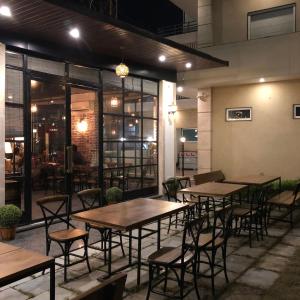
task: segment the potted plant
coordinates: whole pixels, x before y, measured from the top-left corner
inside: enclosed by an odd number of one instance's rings
[[[121,202],[123,199],[123,192],[120,188],[116,187],[112,187],[108,189],[107,188],[106,195],[106,200],[107,204],[111,204]]]
[[[16,206],[11,204],[9,205],[5,205],[1,207],[0,208],[0,234],[3,240],[7,241],[12,240],[15,238],[16,231],[16,227],[20,220],[22,215],[22,211]]]

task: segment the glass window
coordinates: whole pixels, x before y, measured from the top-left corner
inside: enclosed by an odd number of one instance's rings
[[[158,175],[158,169],[157,165],[148,165],[143,167],[143,188],[151,187],[159,185],[158,184],[158,178],[157,173]]]
[[[121,142],[106,142],[104,143],[103,144],[103,148],[104,164],[104,168],[112,168],[123,167],[123,149],[122,151],[123,146]]]
[[[18,137],[23,137],[23,108],[21,108],[6,106],[5,111],[5,134],[7,139]]]
[[[64,76],[65,72],[65,64],[60,62],[52,61],[47,60],[33,57],[28,57],[28,68],[35,71],[46,73],[54,75]]]
[[[103,81],[103,92],[104,102],[103,109],[105,113],[108,113],[123,114],[123,96],[122,83],[122,79],[115,75],[113,72],[103,71],[102,75]]]
[[[126,77],[124,83],[124,113],[133,117],[142,115],[141,114],[141,80],[136,78],[130,77]]]
[[[141,138],[141,120],[137,118],[131,117],[125,117],[124,123],[125,125],[125,136],[126,140],[140,140]]]
[[[143,122],[143,140],[146,141],[155,141],[157,140],[157,136],[158,126],[157,120],[149,119],[144,119]]]
[[[125,174],[126,182],[125,189],[128,190],[137,190],[142,188],[141,183],[142,172],[141,167],[128,167],[126,168],[125,169]]]
[[[81,66],[73,65],[69,65],[69,74],[70,78],[72,78],[94,83],[99,84],[99,71],[96,69],[89,68]]]
[[[22,104],[23,102],[23,72],[15,70],[10,69],[6,69],[6,97],[5,101],[8,103],[13,103]]]
[[[157,164],[157,143],[155,142],[144,142],[143,145],[143,163],[144,165]]]
[[[140,160],[141,154],[141,143],[127,142],[125,143],[124,144],[124,149],[125,165],[126,167],[130,166],[134,166],[142,164],[141,163],[141,158]]]
[[[116,140],[121,141],[124,139],[123,134],[123,119],[122,117],[107,115],[104,116],[103,132],[103,136],[104,140]]]
[[[158,90],[158,83],[156,82],[151,81],[147,80],[143,80],[143,116],[146,117],[157,118]]]
[[[108,169],[104,170],[104,183],[105,189],[108,189],[110,187],[118,187],[123,190],[123,186],[125,186],[127,182],[127,180],[123,175],[123,169],[119,168],[120,169]]]
[[[254,39],[266,37],[273,36],[295,32],[295,4],[272,8],[266,10],[254,12],[248,14],[248,39]]]
[[[9,51],[6,51],[6,64],[18,67],[23,67],[23,55],[21,55],[21,54]]]

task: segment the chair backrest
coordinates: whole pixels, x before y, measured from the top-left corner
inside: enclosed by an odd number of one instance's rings
[[[300,183],[299,181],[296,185],[294,192],[294,201],[298,200],[298,196],[300,192]]]
[[[163,182],[162,184],[165,192],[168,198],[168,201],[172,201],[172,199],[176,202],[178,202],[179,201],[177,197],[178,190],[180,189],[180,184],[178,180],[174,177],[175,178],[170,178]]]
[[[75,227],[70,223],[70,199],[68,195],[53,195],[55,196],[50,196],[39,199],[36,203],[39,205],[42,211],[45,223],[46,236],[48,234],[50,226],[54,224],[56,221],[61,222],[66,224],[67,228],[71,227]]]
[[[232,205],[228,205],[223,208],[216,208],[214,212],[214,218],[212,230],[212,246],[213,248],[216,244],[218,238],[222,238],[225,244],[230,236],[232,231],[233,211],[233,207]]]
[[[222,171],[220,170],[216,170],[218,171],[214,171],[206,173],[201,174],[197,174],[193,176],[194,178],[195,184],[197,185],[209,182],[221,182],[225,180],[225,177]]]
[[[106,280],[99,285],[75,298],[72,300],[121,300],[123,295],[124,290],[127,276],[127,274],[121,273],[119,273]]]
[[[184,177],[179,177],[178,180],[180,185],[180,189],[185,189],[183,188],[191,187],[191,182],[190,177],[186,176],[182,176]]]
[[[191,251],[195,254],[196,253],[198,253],[199,241],[200,235],[203,231],[203,226],[205,219],[206,221],[205,216],[200,218],[185,222],[185,226],[184,228],[182,240],[181,261],[183,264],[185,257],[185,253],[186,255],[187,251]]]
[[[78,197],[80,200],[84,210],[88,210],[97,207],[102,206],[102,192],[100,188],[92,188],[94,189],[89,189],[83,190],[77,193]]]

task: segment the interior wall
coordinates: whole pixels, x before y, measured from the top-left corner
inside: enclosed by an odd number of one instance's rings
[[[178,130],[176,139],[177,141],[177,150],[181,148],[180,143],[179,138],[180,140],[180,134],[178,129],[185,128],[197,128],[197,111],[196,109],[192,109],[190,110],[179,110],[176,112],[175,119],[176,129]],[[197,151],[197,143],[195,142],[186,142],[184,147],[186,152],[187,151]]]
[[[213,88],[213,105],[212,124],[213,128],[212,139],[213,150],[212,153],[212,167],[214,170],[221,169],[227,177],[255,174],[278,175],[285,179],[293,179],[300,178],[300,119],[293,119],[293,104],[300,103],[300,80],[269,83],[245,85]],[[225,109],[235,107],[252,107],[252,121],[245,121],[225,122]]]
[[[225,0],[221,1],[214,1],[213,10],[213,14],[217,17],[213,17],[214,39],[215,44],[228,43],[247,40],[247,14],[250,12],[274,7],[294,3],[296,3],[296,31],[300,31],[300,0],[296,0],[292,1],[288,0],[263,0],[265,1],[257,0]]]
[[[0,157],[4,158],[5,156],[5,152],[4,148],[5,142],[5,45],[4,45],[0,43],[0,117],[1,115],[0,122]],[[4,159],[2,159],[0,165],[0,205],[4,205],[5,203],[5,172]]]

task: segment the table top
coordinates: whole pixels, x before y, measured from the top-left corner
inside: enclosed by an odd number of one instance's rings
[[[184,204],[161,200],[144,198],[140,198],[124,202],[110,205],[77,213],[71,216],[73,219],[89,223],[94,223],[105,226],[109,228],[117,229],[126,231],[142,227],[142,226],[150,223],[188,208],[188,204]]]
[[[229,178],[224,181],[224,182],[229,183],[241,184],[259,186],[265,185],[267,184],[280,179],[282,177],[278,176],[274,176],[258,175],[247,175],[249,176],[245,176],[233,178]]]
[[[4,254],[8,252],[14,251],[20,248],[6,243],[1,243],[0,241],[0,255]]]
[[[0,243],[0,284],[7,283],[7,281],[12,281],[22,275],[32,271],[36,270],[36,272],[40,271],[42,267],[50,266],[50,264],[54,263],[54,258],[39,254],[39,253],[9,245],[8,244]]]
[[[181,193],[185,193],[199,195],[199,196],[226,197],[236,193],[248,187],[246,185],[234,184],[225,183],[213,182],[209,182],[204,184],[196,185],[183,189],[180,190]]]

